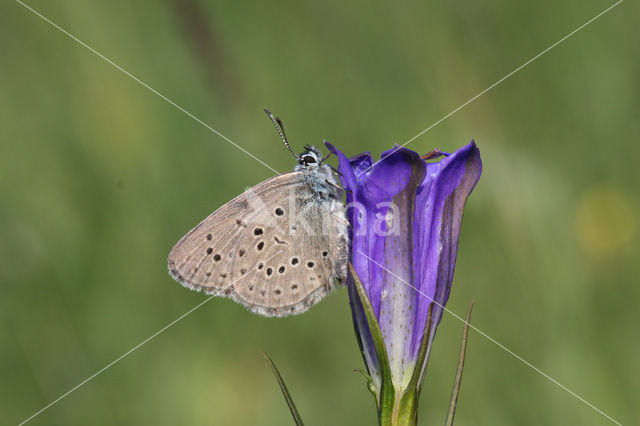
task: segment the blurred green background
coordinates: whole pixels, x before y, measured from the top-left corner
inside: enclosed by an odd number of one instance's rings
[[[174,243],[196,223],[246,188],[275,174],[77,43],[16,2],[0,4],[0,142],[0,424],[17,424],[205,299],[179,285],[166,274],[166,256]],[[408,145],[416,151],[455,150],[474,137],[481,150],[485,171],[468,204],[449,309],[461,315],[475,297],[473,324],[623,424],[640,424],[640,293],[639,280],[640,150],[640,65],[637,3],[627,1]],[[401,144],[612,4],[603,0],[452,2],[253,2],[186,0],[85,2],[32,0],[28,4],[277,170],[288,171],[294,164],[261,108],[267,107],[282,117],[295,150],[326,138],[351,155],[370,149],[376,156],[397,141]],[[308,424],[374,424],[375,409],[362,377],[351,370],[362,367],[350,317],[346,290],[340,290],[303,316],[283,319],[261,319],[228,300],[212,300],[32,420],[30,425],[195,424],[288,424],[291,418],[270,370],[258,352],[268,352],[280,368]],[[457,425],[612,424],[605,418],[480,335],[472,331],[457,418]],[[432,354],[420,406],[420,425],[443,423],[454,374],[462,325],[445,314]]]

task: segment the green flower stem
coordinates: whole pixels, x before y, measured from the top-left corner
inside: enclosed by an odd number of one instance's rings
[[[379,422],[381,426],[412,426],[417,424],[418,394],[417,389],[409,389],[404,392],[399,392],[393,389],[390,393],[392,393],[394,397],[391,404],[381,406],[379,413]],[[383,400],[387,400],[385,397]]]

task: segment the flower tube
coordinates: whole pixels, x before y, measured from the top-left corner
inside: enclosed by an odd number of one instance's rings
[[[463,210],[467,199],[481,175],[482,164],[476,144],[472,141],[452,154],[436,152],[424,158],[444,157],[440,162],[429,163],[416,152],[398,146],[382,154],[382,160],[374,165],[369,153],[360,154],[350,159],[328,142],[327,147],[338,156],[341,182],[347,192],[347,215],[350,225],[352,274],[349,286],[349,293],[355,330],[370,379],[369,386],[376,397],[380,424],[416,424],[419,393],[436,329],[449,296],[454,270]],[[365,291],[366,299],[358,291],[358,285]],[[384,342],[375,342],[378,335]]]

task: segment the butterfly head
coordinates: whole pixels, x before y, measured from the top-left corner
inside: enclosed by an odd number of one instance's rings
[[[298,157],[298,164],[308,167],[317,167],[322,161],[321,154],[319,150],[313,146],[307,145],[305,147],[305,151],[301,153]]]

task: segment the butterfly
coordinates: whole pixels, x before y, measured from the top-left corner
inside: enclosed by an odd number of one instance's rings
[[[169,274],[185,287],[212,295],[230,298],[243,305],[251,312],[268,317],[280,317],[303,313],[326,296],[338,285],[345,283],[348,254],[348,225],[341,200],[343,191],[334,175],[334,170],[327,164],[317,148],[307,145],[300,155],[295,154],[288,143],[282,122],[265,109],[285,145],[298,161],[294,170],[268,179],[251,188],[219,208],[190,231],[175,244],[168,257]]]

